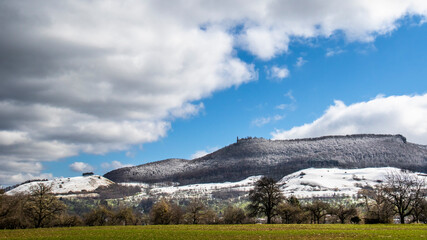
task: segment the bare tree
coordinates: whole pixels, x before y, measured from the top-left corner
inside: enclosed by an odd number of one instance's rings
[[[393,216],[393,207],[387,199],[384,189],[384,185],[377,185],[374,187],[366,187],[358,192],[365,200],[366,214],[365,219],[365,223],[390,223]]]
[[[321,219],[327,215],[329,210],[330,206],[328,203],[318,200],[316,200],[311,203],[308,203],[305,207],[306,210],[309,211],[312,217],[313,222],[319,224]]]
[[[202,218],[205,212],[206,208],[205,204],[199,199],[192,199],[191,201],[186,208],[186,218],[190,224],[198,224]]]
[[[150,212],[150,219],[153,224],[168,224],[171,222],[172,214],[172,210],[170,205],[169,202],[164,199],[161,199],[160,201],[153,205],[153,206]]]
[[[128,207],[120,207],[120,208],[116,210],[113,214],[112,220],[114,225],[135,225],[137,221],[137,219],[134,213],[133,212],[132,208]]]
[[[184,213],[182,207],[180,206],[176,203],[170,202],[171,212],[171,224],[181,224],[182,222]]]
[[[26,196],[19,194],[13,196],[9,196],[4,194],[0,194],[0,229],[9,229],[26,228],[30,226],[28,219],[24,211],[24,207]]]
[[[414,209],[414,204],[423,199],[425,194],[423,190],[425,187],[425,181],[415,175],[412,175],[405,172],[392,172],[388,174],[387,173],[386,178],[385,185],[383,189],[388,200],[394,207],[393,209],[399,216],[401,225],[405,223],[405,218],[411,214]]]
[[[199,223],[204,224],[214,224],[219,222],[217,213],[213,210],[209,208],[207,208],[203,213],[199,222]]]
[[[280,215],[282,219],[282,223],[289,224],[302,223],[305,219],[304,220],[305,215],[303,210],[297,198],[293,196],[291,196],[291,197],[280,203],[278,207]]]
[[[261,213],[267,217],[267,223],[270,224],[271,220],[274,216],[278,215],[278,204],[282,201],[283,197],[277,183],[274,179],[266,177],[262,177],[261,179],[255,182],[255,188],[249,192],[249,196],[250,204],[248,205],[248,209],[250,212],[250,216],[256,216]]]
[[[113,213],[103,205],[100,205],[100,206],[90,211],[89,213],[85,214],[84,219],[85,224],[89,226],[96,226],[113,225]]]
[[[341,223],[342,224],[343,224],[349,219],[355,216],[357,216],[357,210],[355,205],[351,204],[343,203],[344,202],[339,202],[337,205],[333,206],[330,207],[330,211],[331,215],[337,216]]]
[[[34,224],[34,227],[38,228],[43,226],[57,215],[61,213],[65,209],[65,205],[52,194],[51,190],[51,186],[40,183],[30,188],[30,195],[29,195],[25,205],[25,212],[27,216],[31,219]]]
[[[70,215],[66,213],[63,213],[51,224],[51,226],[56,227],[71,227],[84,225],[83,221],[81,217],[77,215]]]
[[[229,205],[225,210],[224,213],[224,223],[227,224],[242,224],[246,218],[246,216],[244,210],[240,208]]]
[[[11,203],[13,202],[10,197],[3,194],[0,194],[0,217],[1,219],[9,215],[12,209]]]
[[[413,205],[412,218],[413,216],[413,222],[420,223],[420,222],[425,223],[427,223],[427,200],[423,198],[420,198],[416,200]]]

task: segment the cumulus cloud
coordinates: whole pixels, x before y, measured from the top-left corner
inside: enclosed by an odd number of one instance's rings
[[[425,117],[427,116],[427,94],[410,96],[393,96],[385,97],[381,96],[369,101],[352,104],[347,106],[341,101],[335,101],[334,105],[330,106],[321,117],[312,122],[286,130],[278,130],[272,133],[273,139],[289,139],[311,137],[315,137],[327,135],[338,135],[368,133],[393,134],[401,134],[407,137],[408,141],[421,144],[427,144],[427,122]]]
[[[193,154],[192,154],[190,158],[193,159],[199,158],[204,156],[215,151],[219,149],[218,147],[210,147],[207,149],[203,150],[199,150],[197,151]]]
[[[0,15],[4,17],[0,23],[1,32],[0,39],[0,112],[0,164],[7,161],[36,162],[51,161],[78,154],[82,152],[100,154],[115,150],[124,150],[133,145],[156,141],[167,134],[173,119],[191,117],[204,108],[203,103],[196,102],[216,91],[239,85],[255,79],[253,66],[245,63],[233,55],[233,37],[224,30],[216,27],[199,28],[208,19],[191,21],[177,12],[171,12],[156,1],[142,3],[138,2],[70,1],[39,1],[25,2],[3,1],[0,5]],[[16,174],[22,170],[13,168]]]
[[[277,79],[281,80],[289,76],[290,73],[286,66],[282,67],[272,66],[270,72],[271,77]]]
[[[290,39],[297,38],[328,37],[340,30],[349,41],[372,41],[377,35],[389,33],[398,27],[397,20],[405,16],[419,15],[427,16],[427,3],[423,1],[399,1],[395,0],[371,1],[273,1],[172,1],[165,5],[163,1],[44,1],[1,1],[0,6],[0,79],[0,164],[10,161],[28,164],[40,164],[44,161],[52,161],[84,152],[98,154],[127,149],[133,145],[156,141],[165,136],[175,118],[191,117],[203,108],[201,100],[219,90],[243,84],[256,79],[256,71],[253,65],[243,62],[235,53],[236,48],[245,49],[260,59],[267,60],[287,51]],[[285,77],[287,71],[277,70],[277,77]],[[15,168],[8,174],[20,174],[22,170]]]
[[[250,51],[255,55],[264,60],[267,60],[273,57],[279,53],[285,52],[288,50],[289,38],[288,34],[284,34],[278,29],[273,29],[273,30],[263,26],[264,27],[250,27],[246,29],[245,34],[240,37],[243,47]]]
[[[4,174],[0,172],[1,173],[0,178],[0,182],[6,186],[8,185],[12,185],[17,183],[21,183],[27,180],[34,179],[52,179],[54,178],[52,174],[51,173],[33,174],[27,172],[25,173],[15,173],[10,175],[6,173]],[[1,184],[0,186],[1,188]]]
[[[112,170],[120,168],[134,166],[131,164],[124,164],[119,161],[112,161],[110,162],[105,162],[101,164],[101,167],[106,170]]]
[[[31,179],[42,179],[47,178],[51,179],[53,174],[47,173],[39,174],[43,169],[42,163],[38,162],[16,161],[2,161],[0,171],[0,185],[11,185],[25,181]]]
[[[90,172],[94,170],[94,166],[93,168],[90,164],[83,162],[75,162],[69,165],[69,166],[72,171],[79,172]]]
[[[358,0],[348,1],[333,0],[325,1],[320,0],[284,1],[275,0],[252,3],[245,2],[244,6],[239,6],[239,17],[246,15],[247,21],[242,23],[244,27],[240,37],[242,46],[257,56],[262,59],[269,59],[274,57],[281,53],[288,51],[288,45],[292,37],[306,38],[310,38],[319,36],[328,37],[337,32],[343,33],[348,41],[355,41],[370,42],[374,40],[376,36],[389,33],[398,27],[397,20],[405,16],[419,15],[425,17],[427,14],[427,3],[424,1],[414,0],[410,1],[396,0],[362,1]],[[227,5],[233,5],[234,2]]]

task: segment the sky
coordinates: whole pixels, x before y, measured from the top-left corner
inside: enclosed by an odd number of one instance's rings
[[[377,0],[223,1],[36,1],[20,1],[6,0],[0,3],[0,185],[7,186],[30,179],[77,176],[89,170],[101,175],[113,169],[171,158],[193,159],[233,143],[237,137],[261,137],[271,139],[285,139],[366,133],[383,134],[403,134],[409,142],[427,145],[427,2],[423,0]]]

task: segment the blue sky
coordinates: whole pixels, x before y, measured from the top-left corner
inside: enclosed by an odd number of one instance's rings
[[[0,160],[5,167],[0,172],[0,184],[7,185],[36,177],[76,176],[87,170],[101,175],[114,168],[172,158],[190,159],[234,143],[237,137],[257,137],[282,139],[341,134],[372,133],[403,134],[411,142],[427,145],[427,67],[427,23],[427,5],[421,2],[401,1],[366,3],[351,0],[347,3],[307,1],[298,3],[269,1],[262,3],[249,2],[244,8],[239,1],[220,2],[221,7],[199,2],[187,5],[164,6],[155,2],[116,5],[99,2],[74,4],[67,2],[53,4],[39,3],[45,6],[28,15],[31,6],[5,1],[0,9],[16,14],[0,26],[7,33],[0,37],[2,87],[0,94]],[[267,14],[254,15],[260,8],[256,4],[266,4]],[[17,24],[30,30],[25,34],[12,29]],[[384,12],[376,11],[381,4],[387,6]],[[78,9],[93,9],[93,13],[86,14]],[[41,20],[41,26],[34,27],[34,19]],[[289,10],[298,12],[293,16],[285,12]],[[277,13],[276,8],[281,8],[284,14]]]
[[[258,72],[258,80],[241,86],[220,91],[201,101],[206,108],[196,116],[174,121],[166,137],[155,142],[133,147],[128,151],[115,152],[104,155],[82,155],[66,159],[60,162],[50,164],[54,172],[60,164],[63,176],[72,176],[77,174],[67,167],[74,161],[90,162],[93,166],[100,166],[103,162],[119,161],[124,164],[136,165],[171,158],[191,159],[192,155],[201,150],[208,152],[234,143],[237,137],[255,137],[272,138],[271,133],[277,129],[287,129],[314,121],[338,98],[348,104],[371,100],[378,95],[403,95],[424,94],[427,89],[427,44],[427,25],[418,26],[411,24],[406,24],[387,36],[378,37],[373,43],[349,43],[339,39],[320,39],[318,45],[313,47],[298,43],[290,44],[290,52],[280,55],[269,61],[262,61],[241,50],[237,53],[246,62],[254,63]],[[290,76],[283,79],[272,78],[265,69],[275,65],[289,68]],[[275,117],[282,116],[280,120],[273,120],[260,126],[253,123],[258,119]],[[342,53],[327,57],[328,49],[340,49]],[[299,57],[303,57],[305,63],[301,66],[296,65]],[[95,172],[103,174],[105,169],[98,167]],[[277,107],[282,104],[286,104],[285,110]],[[390,134],[398,133],[390,129]],[[125,156],[129,151],[132,156]]]

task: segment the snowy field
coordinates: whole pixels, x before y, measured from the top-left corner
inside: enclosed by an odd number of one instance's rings
[[[284,177],[278,182],[282,191],[285,196],[289,196],[293,195],[299,198],[324,197],[354,197],[362,187],[367,185],[374,186],[382,182],[387,174],[394,172],[399,172],[402,170],[395,168],[387,167],[385,168],[342,169],[334,168],[311,168],[298,171]],[[167,196],[176,198],[197,197],[211,197],[212,193],[219,191],[233,191],[248,192],[253,188],[254,182],[261,178],[261,176],[253,176],[237,182],[214,183],[200,184],[196,184],[181,186],[157,186],[153,185],[149,187],[145,185],[142,187],[144,192],[134,198],[141,198],[151,196]],[[410,173],[427,179],[426,177],[415,173]]]
[[[95,175],[90,176],[84,176],[65,178],[57,178],[52,180],[44,181],[37,181],[24,184],[17,187],[7,192],[6,194],[11,195],[18,193],[29,193],[31,187],[35,186],[40,183],[47,185],[52,187],[52,192],[56,194],[65,194],[73,192],[75,193],[88,192],[94,191],[96,189],[101,186],[106,186],[112,184],[113,182],[101,176]],[[86,196],[91,196],[90,194]]]
[[[386,167],[384,168],[374,168],[352,169],[324,168],[313,168],[305,169],[289,175],[281,179],[279,182],[282,192],[287,196],[293,195],[299,198],[320,197],[351,196],[350,197],[355,196],[362,186],[374,186],[384,181],[387,174],[395,172],[400,172],[401,170],[396,168]],[[415,173],[409,173],[413,175],[418,175]]]
[[[362,187],[367,185],[374,186],[384,181],[386,175],[393,172],[399,172],[402,170],[395,168],[387,167],[385,168],[341,169],[335,168],[311,168],[298,171],[282,178],[278,183],[284,195],[289,196],[293,195],[299,198],[324,197],[354,197]],[[120,185],[133,186],[137,186],[141,188],[141,193],[127,198],[130,201],[138,201],[144,198],[151,197],[192,198],[196,197],[211,198],[215,193],[238,192],[244,195],[248,193],[253,187],[255,182],[261,178],[261,176],[251,176],[241,181],[235,182],[195,184],[180,186],[173,184],[160,183],[158,184],[134,183],[120,183]],[[113,182],[101,176],[94,175],[85,177],[58,178],[53,180],[27,183],[20,186],[7,192],[9,195],[28,192],[31,187],[39,183],[47,184],[52,186],[52,191],[56,194],[68,194],[68,197],[94,197],[90,193],[100,186],[106,186],[112,184]],[[409,173],[418,176],[427,180],[426,174]]]

